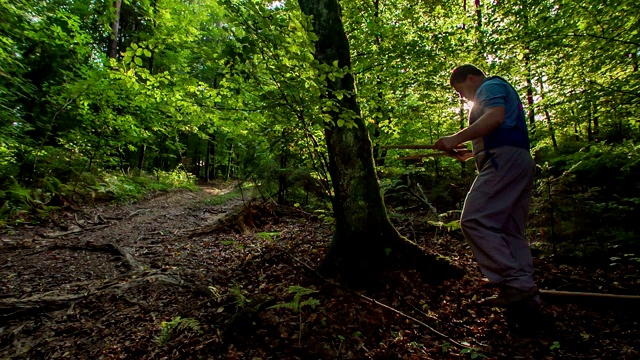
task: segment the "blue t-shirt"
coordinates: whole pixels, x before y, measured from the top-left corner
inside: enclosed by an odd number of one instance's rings
[[[499,77],[495,76],[486,78],[477,90],[475,94],[473,107],[471,111],[469,121],[471,125],[490,108],[499,106],[505,108],[505,118],[500,127],[489,134],[483,137],[483,144],[482,148],[486,151],[492,148],[503,146],[513,146],[530,150],[530,145],[524,111],[522,103],[515,89],[505,80]],[[475,151],[475,143],[474,141],[474,153]]]

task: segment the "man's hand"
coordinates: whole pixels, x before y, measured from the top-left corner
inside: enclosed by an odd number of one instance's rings
[[[451,152],[459,143],[454,135],[450,136],[443,137],[436,141],[434,145],[434,149],[443,151],[447,152]]]
[[[465,162],[471,158],[473,158],[473,154],[471,150],[465,149],[454,149],[452,150],[447,152],[448,155],[456,159],[461,162]]]
[[[458,160],[459,161],[464,162],[473,157],[472,151],[467,149],[461,149],[457,148],[459,144],[456,136],[452,135],[441,138],[434,144],[434,149],[444,151],[448,155]]]

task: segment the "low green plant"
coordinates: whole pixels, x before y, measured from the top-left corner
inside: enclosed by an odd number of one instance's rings
[[[477,349],[473,347],[469,347],[461,350],[461,354],[467,354],[469,355],[471,359],[475,359],[479,357],[483,358],[487,358],[487,356],[479,352],[478,349]]]
[[[303,307],[308,306],[314,308],[321,303],[318,300],[312,297],[302,300],[302,297],[318,292],[318,291],[300,286],[296,285],[288,287],[288,293],[293,294],[293,299],[289,302],[276,304],[268,308],[285,308],[290,309],[298,313],[299,317],[299,329],[298,344],[300,347],[303,330],[302,315],[302,311]]]
[[[271,243],[273,243],[280,234],[280,232],[261,232],[256,235],[262,239],[268,240]]]
[[[199,321],[195,319],[191,318],[182,318],[178,316],[169,321],[163,321],[160,326],[161,328],[161,334],[154,338],[161,347],[167,344],[171,338],[173,333],[177,330],[185,330],[189,329],[194,331],[199,334],[202,333]]]
[[[236,307],[238,310],[243,308],[252,301],[246,297],[243,293],[241,289],[239,284],[235,283],[233,283],[229,290],[229,291],[233,296],[235,299],[234,304],[235,302]]]
[[[333,212],[330,208],[329,210],[320,209],[314,211],[322,222],[328,225],[331,225],[335,223],[335,220],[333,216]]]

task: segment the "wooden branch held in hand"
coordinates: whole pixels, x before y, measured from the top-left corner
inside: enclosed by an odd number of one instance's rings
[[[445,156],[450,156],[446,153],[442,152],[438,152],[436,153],[411,155],[397,158],[399,160],[414,160],[432,157]]]
[[[426,144],[422,144],[418,145],[389,145],[381,146],[382,149],[426,149],[435,150],[434,145]],[[468,148],[464,145],[459,145],[454,148],[457,149],[466,149]]]

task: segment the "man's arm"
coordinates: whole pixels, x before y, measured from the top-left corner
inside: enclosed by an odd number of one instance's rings
[[[505,116],[505,108],[501,106],[495,106],[486,110],[484,114],[471,125],[452,135],[441,138],[434,144],[434,148],[440,150],[449,152],[461,143],[487,135],[499,127],[504,122]]]

